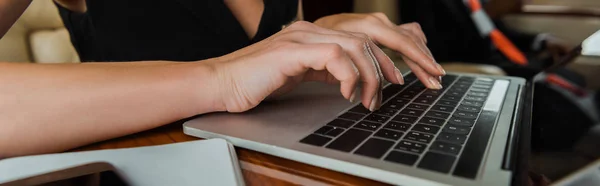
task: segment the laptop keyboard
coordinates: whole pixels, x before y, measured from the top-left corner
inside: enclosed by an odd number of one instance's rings
[[[371,112],[359,104],[350,109],[303,139],[299,142],[307,144],[378,159],[389,162],[411,166],[443,173],[451,173],[455,175],[474,179],[476,175],[481,160],[491,133],[491,129],[496,115],[478,123],[482,109],[494,83],[492,79],[467,76],[446,75],[441,83],[444,88],[440,90],[427,89],[412,73],[405,77],[406,85],[397,85],[391,84],[383,89],[383,105],[378,111]],[[477,136],[471,141],[467,140],[472,136]]]

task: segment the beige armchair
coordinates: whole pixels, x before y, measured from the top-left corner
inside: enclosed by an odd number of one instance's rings
[[[26,11],[22,16],[12,27],[0,41],[0,61],[19,62],[50,63],[79,62],[79,58],[71,44],[68,32],[65,28],[59,16],[58,11],[52,0],[34,0]]]

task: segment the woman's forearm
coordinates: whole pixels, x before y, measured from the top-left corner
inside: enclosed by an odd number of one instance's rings
[[[218,87],[211,67],[203,63],[145,62],[132,62],[128,63],[103,63],[42,65],[7,63],[0,63],[0,158],[11,156],[60,151],[99,141],[149,129],[201,113],[222,110],[218,91],[213,91]]]

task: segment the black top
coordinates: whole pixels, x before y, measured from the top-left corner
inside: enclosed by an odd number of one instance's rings
[[[268,37],[281,30],[282,26],[294,20],[297,14],[298,0],[264,0],[264,10],[257,33],[253,39],[249,39],[242,27],[222,0],[87,0],[87,13],[76,13],[57,5],[65,26],[69,31],[72,43],[80,56],[81,61],[120,61],[163,60],[188,61],[206,59],[227,54]]]

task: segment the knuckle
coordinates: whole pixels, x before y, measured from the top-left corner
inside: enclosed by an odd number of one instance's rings
[[[379,21],[379,18],[374,14],[368,14],[362,18],[366,21],[370,22],[375,21]]]
[[[386,14],[385,14],[382,12],[373,12],[375,13],[371,13],[371,15],[379,17],[387,17]]]
[[[337,61],[342,60],[345,54],[342,47],[338,44],[334,44],[336,43],[327,45],[326,53],[326,57],[330,60]]]
[[[308,28],[308,27],[312,26],[312,23],[305,21],[299,21],[292,23],[289,27],[289,28],[294,29]]]

